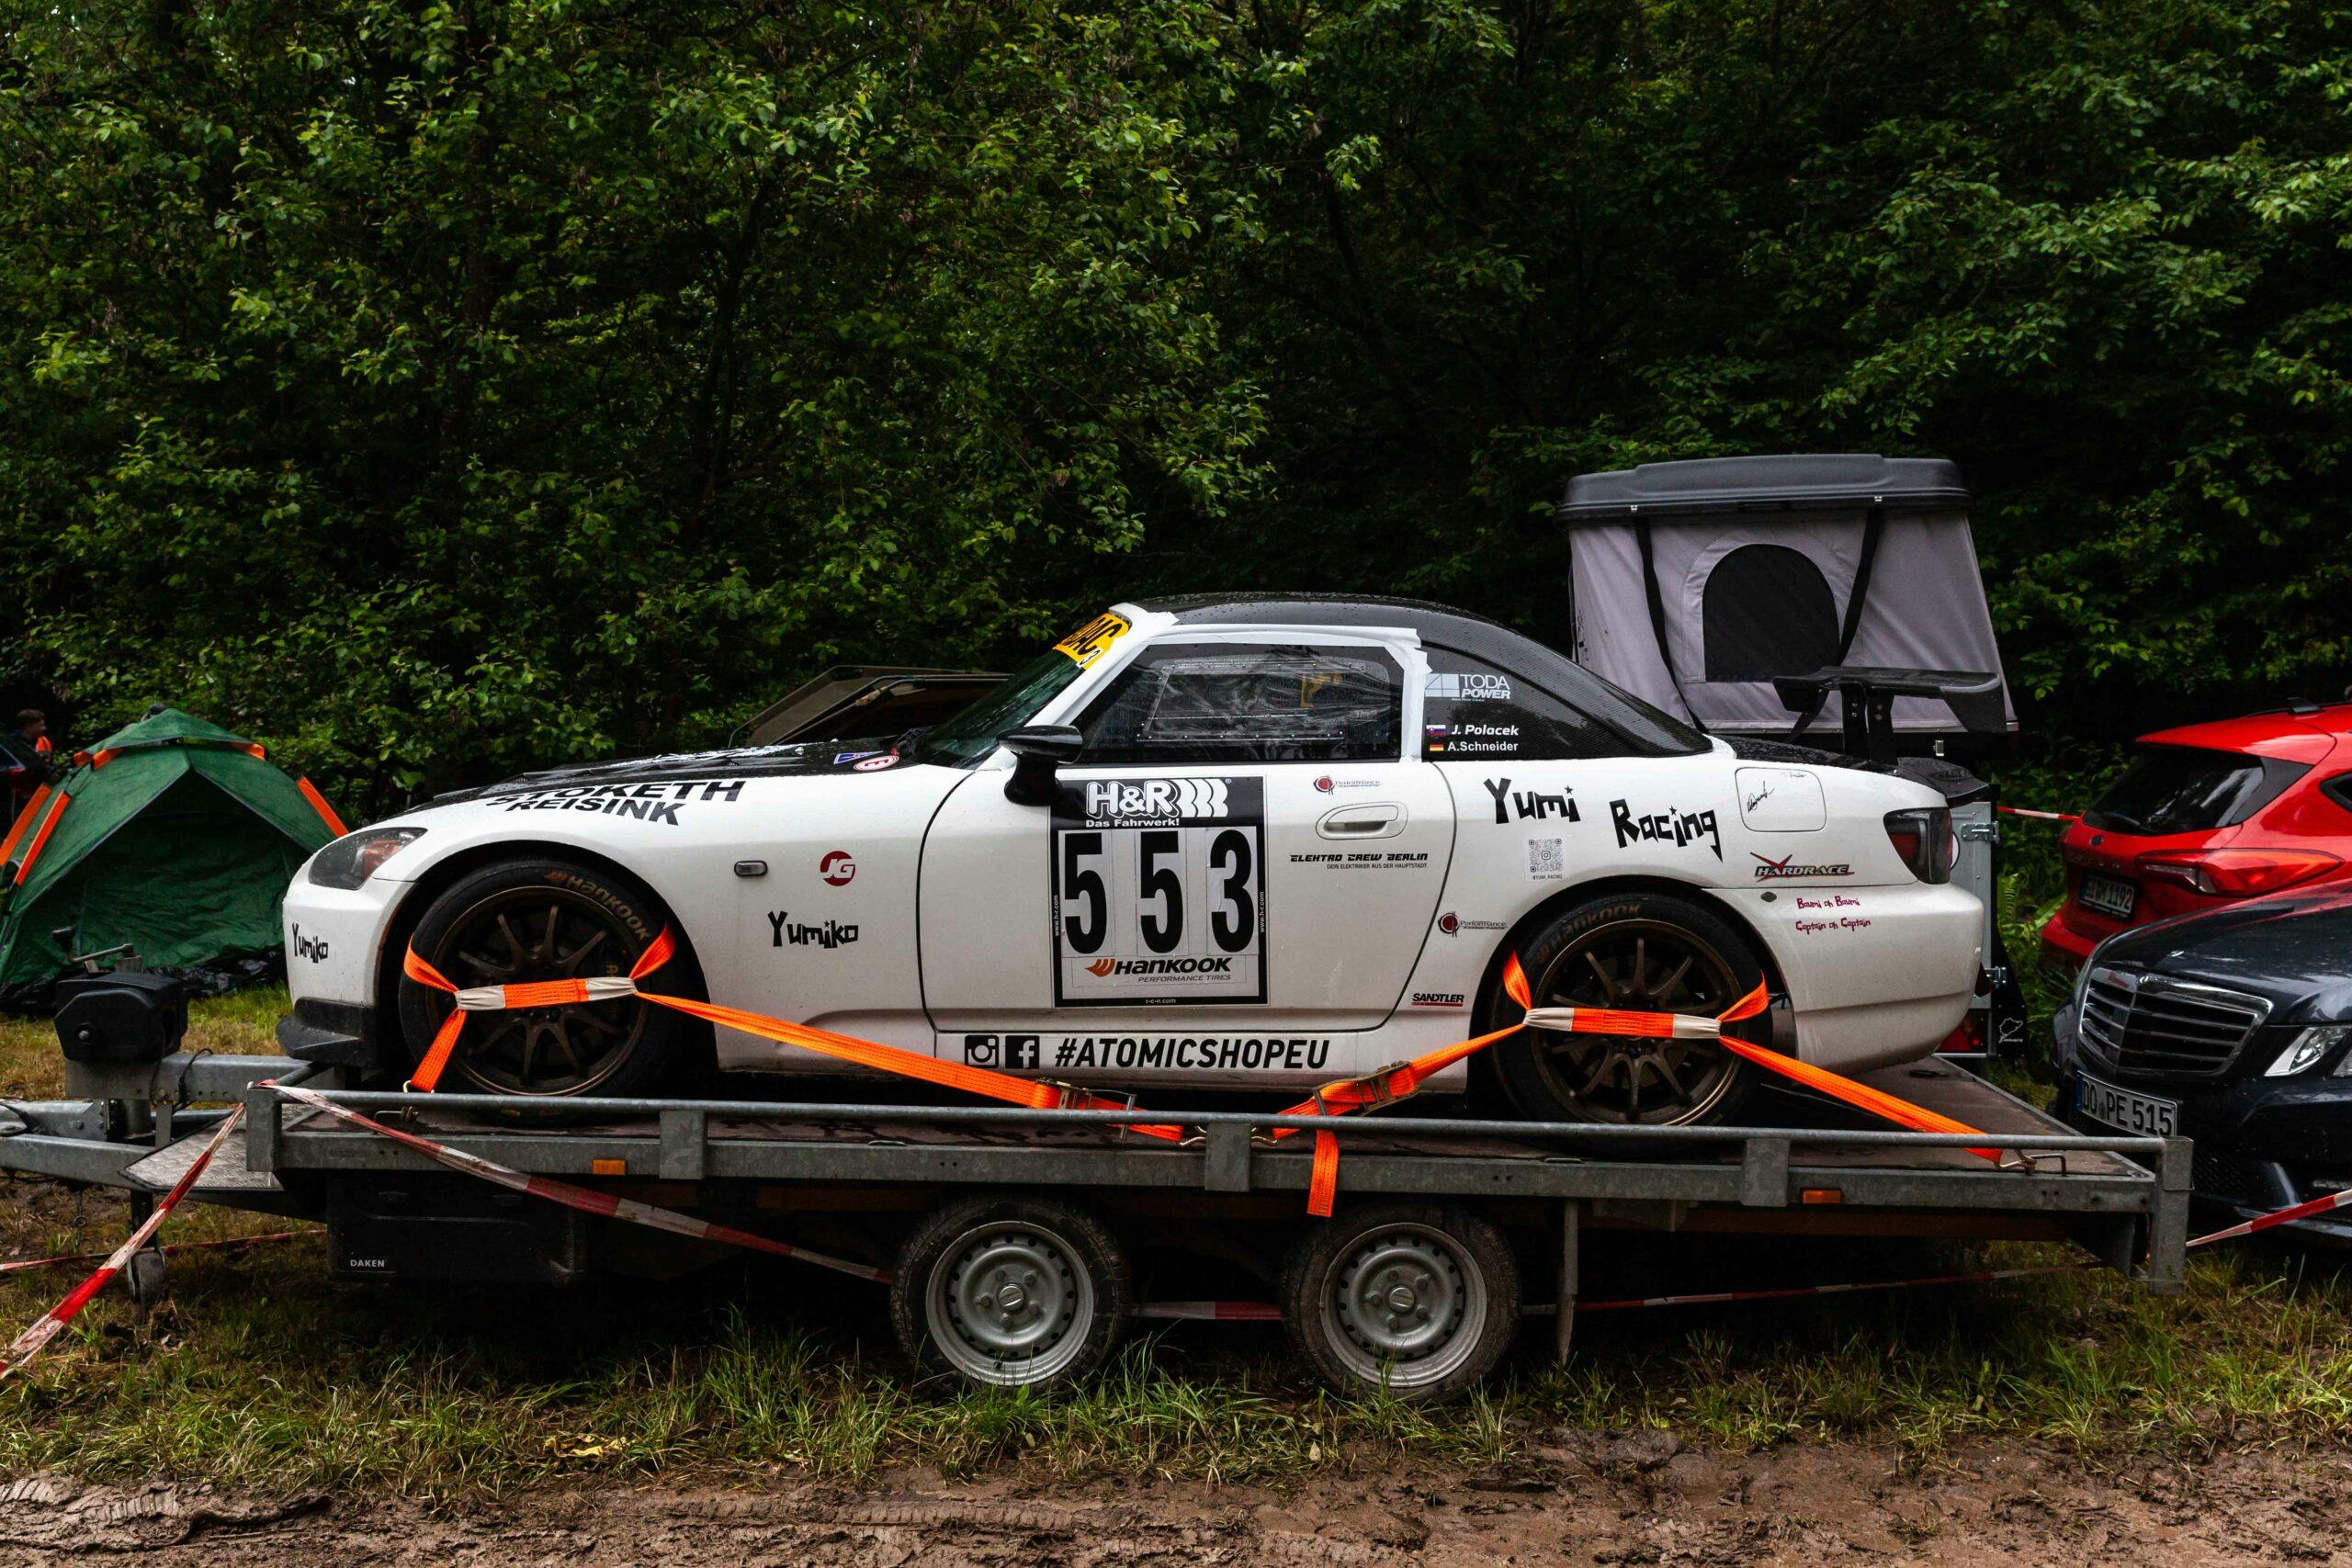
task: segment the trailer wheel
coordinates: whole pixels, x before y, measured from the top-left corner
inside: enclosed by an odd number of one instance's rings
[[[1364,1209],[1308,1230],[1285,1269],[1281,1292],[1285,1327],[1295,1345],[1327,1383],[1344,1393],[1385,1391],[1406,1400],[1438,1402],[1464,1397],[1493,1369],[1516,1332],[1521,1297],[1516,1265],[1504,1239],[1492,1224],[1466,1208],[1423,1203],[1389,1203]]]
[[[945,1202],[919,1224],[902,1247],[890,1292],[892,1324],[902,1347],[916,1362],[986,1385],[1013,1387],[1068,1382],[1096,1370],[1111,1353],[1131,1305],[1131,1279],[1123,1250],[1101,1223],[1084,1210],[1048,1198],[983,1198]]]

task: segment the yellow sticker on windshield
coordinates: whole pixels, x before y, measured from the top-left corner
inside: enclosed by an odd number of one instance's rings
[[[1131,625],[1124,616],[1106,612],[1055,645],[1055,649],[1069,658],[1082,669],[1091,665],[1119,637],[1131,629]]]

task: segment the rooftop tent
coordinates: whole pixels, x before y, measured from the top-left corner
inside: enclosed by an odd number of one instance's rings
[[[28,804],[0,843],[0,988],[44,981],[65,970],[69,954],[51,939],[52,929],[71,928],[73,949],[86,953],[130,942],[151,966],[193,965],[273,949],[280,943],[279,907],[286,884],[309,854],[345,830],[309,782],[291,778],[266,761],[261,746],[177,710],[163,709],[109,737]]]
[[[2015,730],[1968,522],[1969,496],[1949,460],[1856,455],[1783,455],[1670,462],[1573,478],[1555,515],[1571,528],[1575,656],[1579,663],[1657,705],[1715,731],[1786,737],[1800,717],[1773,682],[1837,667],[1900,688],[1895,677],[1971,672],[1990,683],[1975,705],[1924,695],[1895,695],[1890,709],[1894,734],[1912,740]],[[1845,716],[1834,689],[1822,703],[1810,734],[1836,735]]]

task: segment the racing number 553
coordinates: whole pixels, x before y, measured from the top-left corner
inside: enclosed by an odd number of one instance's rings
[[[1136,932],[1143,948],[1155,954],[1174,953],[1182,947],[1186,922],[1183,829],[1153,828],[1136,833],[1138,897],[1136,902]],[[1250,830],[1230,827],[1217,830],[1208,843],[1207,863],[1211,875],[1208,922],[1211,942],[1219,953],[1229,954],[1246,952],[1258,935],[1257,858]],[[1101,952],[1110,932],[1109,894],[1103,873],[1110,857],[1102,830],[1083,830],[1062,834],[1059,892],[1062,942],[1069,952],[1091,956]]]
[[[1262,822],[1255,780],[1230,780],[1181,793],[1169,790],[1152,795],[1102,792],[1089,805],[1073,791],[1054,821],[1054,883],[1058,1006],[1264,1000]],[[1123,800],[1146,806],[1127,819],[1118,807]]]

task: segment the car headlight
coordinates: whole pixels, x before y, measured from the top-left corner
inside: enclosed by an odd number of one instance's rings
[[[322,849],[311,862],[307,878],[313,884],[344,890],[356,890],[390,858],[426,831],[419,827],[365,829],[346,835]]]
[[[2352,1032],[2352,1026],[2335,1025],[2307,1028],[2301,1032],[2266,1069],[2265,1077],[2290,1076],[2309,1070]],[[2334,1076],[2347,1076],[2347,1064],[2338,1064]]]

